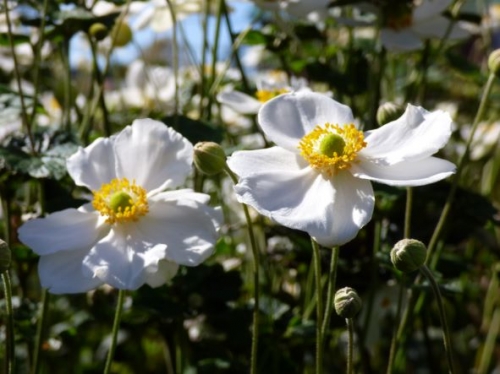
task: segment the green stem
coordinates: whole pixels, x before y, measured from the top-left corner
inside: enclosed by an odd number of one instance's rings
[[[320,249],[318,244],[315,240],[311,239],[313,254],[313,258],[315,273],[316,301],[317,320],[316,323],[316,369],[315,373],[318,374],[322,373],[322,363],[323,359],[322,355],[323,347],[323,337],[322,333],[323,313],[323,308],[321,280],[321,272]]]
[[[259,280],[260,276],[259,272],[260,262],[260,255],[256,240],[252,222],[247,205],[242,204],[247,224],[247,228],[252,252],[254,260],[253,272],[254,290],[254,304],[253,313],[252,334],[251,357],[251,361],[250,374],[257,374],[257,359],[259,336],[259,308],[260,310],[259,301]],[[236,176],[226,164],[225,169],[226,172],[232,180],[235,185],[239,182]]]
[[[5,373],[9,374],[13,373],[13,369],[15,357],[14,346],[14,321],[13,316],[12,293],[12,286],[9,271],[7,270],[1,274],[2,281],[4,286],[4,292],[6,308],[6,332],[5,345],[6,351],[5,358]]]
[[[395,328],[393,334],[391,342],[389,357],[388,361],[387,374],[391,374],[393,370],[394,362],[397,349],[398,345],[399,336],[399,332],[398,328]],[[398,326],[400,323],[403,296],[404,292],[404,286],[402,282],[399,287],[399,292],[398,297],[396,314],[395,319],[395,326]]]
[[[405,213],[404,235],[404,238],[410,238],[411,228],[411,217],[412,211],[413,195],[413,191],[412,187],[407,187],[407,195]]]
[[[353,358],[354,336],[354,322],[352,318],[346,318],[346,322],[348,331],[348,340],[347,361],[347,368],[346,373],[349,374],[353,374]]]
[[[443,299],[438,285],[432,273],[426,265],[420,267],[421,273],[428,279],[435,296],[438,305],[439,313],[443,330],[443,338],[446,355],[448,361],[449,369],[449,373],[454,373],[451,341],[450,334],[443,303]]]
[[[500,327],[500,306],[497,306],[494,312],[493,317],[489,326],[488,331],[485,342],[483,348],[477,371],[478,374],[487,374],[491,359],[494,355],[494,351],[496,347],[496,342],[498,334]]]
[[[50,295],[45,288],[42,293],[41,307],[39,317],[37,323],[37,327],[35,339],[34,353],[33,357],[32,370],[32,374],[38,374],[40,367],[40,360],[42,349],[44,337],[45,325],[46,317],[48,313],[49,299]]]
[[[333,309],[335,289],[336,277],[336,272],[338,264],[338,259],[340,250],[338,246],[332,248],[329,272],[328,275],[327,298],[325,308],[324,316],[321,327],[321,333],[324,340],[329,326],[331,316]]]
[[[108,374],[111,372],[111,368],[116,347],[117,343],[117,338],[121,319],[123,308],[123,303],[125,294],[124,290],[120,289],[118,293],[118,298],[117,303],[111,335],[111,342],[108,353],[106,361],[104,370],[103,374]]]
[[[218,54],[219,45],[220,33],[223,10],[225,7],[225,0],[219,0],[216,19],[216,23],[215,34],[213,38],[214,42],[212,49],[212,57],[210,75],[210,79],[208,87],[210,87],[214,81],[216,76],[216,64],[218,59],[217,52]],[[211,112],[212,104],[214,96],[210,94],[207,98],[207,107],[208,109],[206,118],[209,120],[211,119]]]
[[[168,8],[169,7],[173,25],[172,30],[172,41],[173,39],[172,48],[173,67],[174,73],[174,83],[175,87],[174,98],[174,126],[178,126],[179,104],[179,58],[178,47],[177,24],[177,19],[175,13],[175,8],[170,0],[166,0]]]

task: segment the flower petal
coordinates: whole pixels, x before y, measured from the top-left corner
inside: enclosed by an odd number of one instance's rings
[[[322,125],[328,123],[343,125],[353,123],[354,119],[350,108],[344,105],[339,103],[323,94],[307,91],[300,91],[278,96],[265,103],[260,110],[258,116],[258,121],[266,135],[276,144],[292,152],[298,153],[298,144],[302,137],[310,132],[318,125]]]
[[[227,92],[222,92],[217,95],[217,100],[221,103],[229,107],[238,113],[245,114],[257,114],[257,113],[262,105],[262,103],[256,99],[244,93],[237,91],[225,91]]]
[[[107,183],[116,177],[115,164],[115,157],[113,147],[115,136],[108,138],[100,138],[96,140],[91,144],[85,148],[81,148],[67,159],[67,165],[68,173],[77,185],[86,187],[92,190],[98,190],[103,183]]]
[[[413,106],[409,104],[406,109],[405,113],[398,119],[379,128],[365,133],[365,140],[367,143],[367,147],[360,151],[358,155],[359,159],[367,159],[380,164],[391,165],[404,161],[414,161],[428,157],[435,153],[445,145],[451,135],[452,121],[451,117],[445,112],[439,110],[434,112],[429,112],[420,107]]]
[[[451,4],[453,0],[425,0],[413,10],[413,21],[415,24],[419,23],[423,20],[438,16],[446,10]]]
[[[42,256],[39,261],[38,270],[41,286],[48,289],[52,294],[79,293],[86,292],[103,284],[102,280],[85,276],[82,271],[82,265],[84,257],[88,254],[90,248],[85,248],[77,250],[60,252]]]
[[[146,272],[146,276],[145,280],[148,285],[155,288],[163,285],[168,282],[176,275],[179,268],[178,264],[170,261],[164,260],[159,261],[157,266],[152,269],[148,268]]]
[[[443,38],[446,34],[449,26],[452,21],[442,16],[438,16],[415,24],[412,26],[412,30],[422,38]],[[461,39],[466,38],[471,35],[469,31],[462,27],[461,23],[455,23],[447,36],[447,38],[451,40],[456,39]]]
[[[162,244],[153,244],[144,238],[134,223],[128,224],[115,225],[108,235],[96,244],[84,259],[83,264],[83,275],[92,278],[98,278],[103,282],[119,289],[135,290],[144,284],[147,278],[147,268],[151,266],[156,266],[159,261],[166,258],[166,245]]]
[[[234,188],[240,201],[253,207],[260,213],[287,227],[305,231],[321,244],[325,246],[331,246],[343,244],[355,237],[360,228],[364,226],[370,219],[372,214],[374,203],[373,191],[369,182],[354,178],[348,173],[340,173],[330,181],[326,179],[320,174],[310,168],[299,169],[295,168],[288,169],[284,168],[279,172],[263,168],[245,175]]]
[[[136,183],[144,188],[151,194],[167,188],[175,188],[184,182],[191,170],[193,147],[191,143],[180,134],[162,123],[149,119],[140,119],[134,121],[131,126],[127,126],[123,131],[118,134],[115,140],[115,148],[118,176],[130,179],[135,179]]]
[[[195,266],[201,263],[213,253],[215,244],[218,238],[218,229],[222,220],[220,210],[201,204],[195,199],[191,199],[187,196],[176,200],[158,201],[151,205],[149,213],[137,223],[138,228],[143,236],[148,238],[152,242],[165,244],[167,248],[166,258],[176,263],[189,266]]]
[[[392,29],[387,28],[383,28],[380,35],[382,44],[390,51],[401,52],[411,51],[423,48],[423,44],[421,40],[412,30],[408,28],[397,31]]]
[[[403,162],[393,165],[382,165],[371,162],[362,162],[352,165],[350,170],[355,177],[366,179],[394,186],[418,186],[433,183],[443,179],[455,173],[456,169],[455,165],[449,161],[434,157],[430,157],[420,160],[407,162]]]
[[[71,208],[50,214],[44,218],[39,218],[28,221],[21,226],[18,231],[20,241],[29,247],[35,252],[40,255],[45,255],[63,251],[79,250],[85,248],[89,250],[99,238],[105,235],[106,225],[101,224],[98,213],[94,211],[90,213]]]
[[[272,148],[258,150],[246,151],[238,151],[228,158],[227,162],[230,169],[240,177],[246,177],[253,174],[258,173],[263,170],[270,172],[280,172],[285,169],[290,170],[301,170],[308,166],[307,162],[302,157],[295,153],[291,152],[279,147],[270,147]]]

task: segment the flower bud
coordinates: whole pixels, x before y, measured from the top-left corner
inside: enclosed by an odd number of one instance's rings
[[[405,273],[409,273],[418,270],[425,262],[427,255],[427,249],[423,243],[414,239],[403,239],[396,243],[390,254],[391,260],[394,266],[399,270]]]
[[[379,125],[380,126],[384,125],[399,118],[405,111],[398,105],[392,102],[386,102],[378,107],[376,118]]]
[[[496,76],[500,76],[500,49],[497,49],[490,53],[488,60],[488,67],[491,73],[495,74]]]
[[[108,29],[104,24],[97,22],[99,23],[94,23],[90,26],[88,31],[89,33],[95,40],[100,41],[104,39],[108,34]]]
[[[198,142],[194,147],[194,155],[193,159],[196,166],[202,173],[209,175],[214,175],[219,173],[224,170],[226,163],[226,156],[224,151],[221,146],[213,142]]]
[[[132,39],[132,32],[129,26],[126,22],[120,22],[122,23],[115,24],[112,30],[111,36],[112,38],[114,48],[115,47],[121,47],[127,45]]]
[[[349,287],[345,287],[337,291],[334,298],[334,306],[337,314],[344,318],[353,318],[360,310],[362,306],[362,302],[355,290]]]
[[[6,271],[10,268],[11,262],[11,252],[6,242],[0,239],[0,273],[2,273]]]

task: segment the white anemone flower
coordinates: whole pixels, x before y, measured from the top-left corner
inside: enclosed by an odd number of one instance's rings
[[[140,119],[135,121],[119,133],[109,138],[99,138],[85,148],[81,148],[67,160],[68,172],[77,185],[85,187],[92,191],[92,201],[76,209],[72,208],[50,214],[46,217],[27,221],[19,230],[19,239],[40,256],[38,269],[41,285],[53,293],[75,293],[84,292],[105,284],[120,289],[136,289],[145,284],[155,287],[163,285],[174,276],[179,265],[196,266],[213,253],[221,219],[220,210],[207,206],[209,196],[186,189],[170,190],[182,185],[191,171],[193,147],[191,143],[180,134],[160,122],[149,119]]]
[[[397,51],[410,51],[420,49],[424,46],[423,40],[434,38],[443,39],[446,35],[449,27],[452,26],[447,36],[448,40],[456,40],[466,38],[471,35],[463,22],[457,22],[451,26],[452,21],[441,14],[450,6],[453,0],[423,0],[420,4],[414,7],[407,7],[403,1],[398,4],[390,3],[382,16],[383,20],[384,26],[381,30],[381,42],[388,50]]]
[[[443,111],[429,112],[420,107],[408,105],[405,112],[400,118],[377,129],[363,133],[356,128],[351,109],[322,94],[311,92],[296,92],[281,95],[264,104],[258,114],[258,121],[265,135],[277,145],[267,149],[235,152],[228,160],[228,166],[240,177],[235,189],[238,200],[253,207],[262,214],[285,226],[306,232],[320,244],[329,247],[343,244],[353,239],[357,233],[371,218],[374,207],[374,194],[370,180],[395,186],[417,186],[432,183],[447,177],[455,172],[455,165],[445,160],[431,156],[444,146],[451,134],[452,119]]]

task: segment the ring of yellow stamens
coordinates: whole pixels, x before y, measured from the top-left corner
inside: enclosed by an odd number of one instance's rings
[[[147,193],[145,189],[135,184],[135,180],[131,183],[126,177],[121,179],[114,179],[109,183],[102,185],[99,191],[93,191],[93,197],[92,205],[103,216],[107,217],[106,222],[110,224],[136,221],[142,216],[148,213],[149,208],[147,198]]]
[[[289,90],[285,88],[280,88],[282,89],[262,90],[258,90],[255,95],[258,101],[264,103],[275,97],[280,95],[281,94],[290,92]]]
[[[357,130],[354,124],[349,124],[342,127],[328,123],[322,126],[318,125],[309,133],[302,138],[298,146],[300,153],[313,168],[329,176],[350,168],[352,162],[355,162],[358,152],[368,144],[364,141],[363,132]]]

